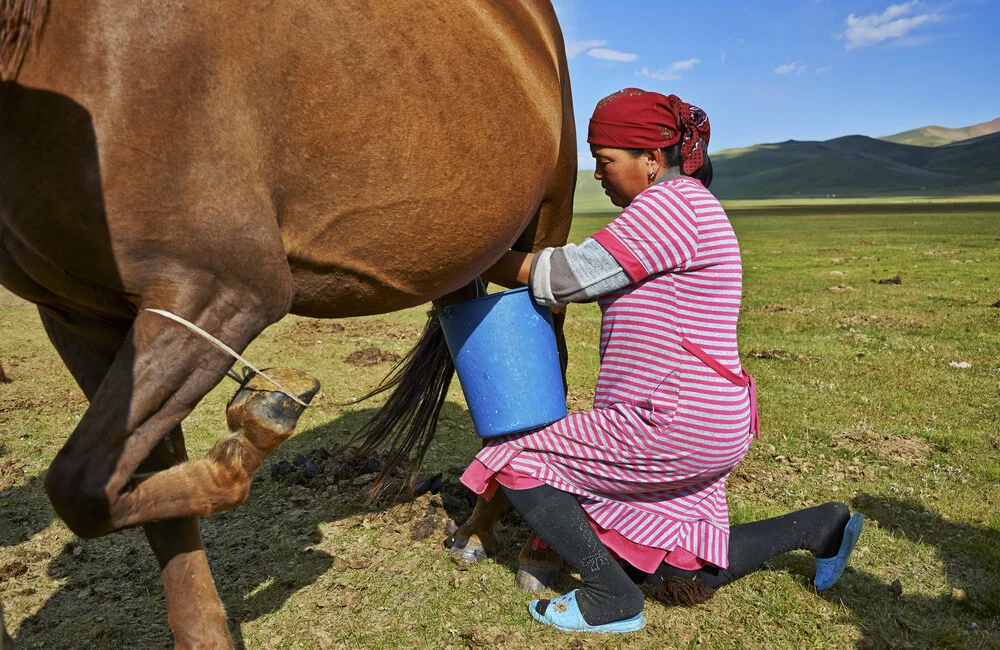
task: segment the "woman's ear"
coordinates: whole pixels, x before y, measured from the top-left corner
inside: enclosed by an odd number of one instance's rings
[[[657,177],[667,169],[662,151],[655,149],[645,149],[641,157],[642,162],[648,167],[647,178],[651,185]]]

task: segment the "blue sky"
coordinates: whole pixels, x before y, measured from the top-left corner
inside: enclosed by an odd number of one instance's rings
[[[567,45],[582,168],[594,168],[586,143],[587,120],[598,99],[623,87],[634,86],[678,96],[705,109],[713,123],[710,151],[788,140],[822,140],[849,134],[861,134],[876,137],[932,124],[951,127],[967,126],[1000,117],[1000,0],[915,1],[898,3],[866,0],[812,0],[681,2],[662,0],[554,0]]]

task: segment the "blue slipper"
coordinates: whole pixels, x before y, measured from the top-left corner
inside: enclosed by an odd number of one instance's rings
[[[533,618],[543,624],[552,626],[560,630],[570,632],[611,633],[623,633],[641,630],[646,624],[646,619],[642,613],[625,620],[594,626],[587,624],[583,617],[576,599],[577,590],[573,590],[566,595],[550,600],[544,615],[538,613],[536,607],[539,601],[534,599],[529,605],[529,611]]]
[[[836,556],[829,558],[815,558],[816,565],[814,583],[817,590],[821,592],[833,586],[838,580],[847,564],[860,536],[864,522],[864,517],[860,512],[856,512],[851,517],[845,527],[841,544]]]

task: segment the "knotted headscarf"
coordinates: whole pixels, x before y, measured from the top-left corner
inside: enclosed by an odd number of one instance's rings
[[[710,140],[710,125],[708,117],[702,109],[682,101],[675,95],[668,96],[635,88],[626,88],[604,98],[597,105],[589,125],[588,143],[593,145],[629,149],[660,149],[681,142],[680,151],[683,173],[690,176],[704,164],[705,148]]]

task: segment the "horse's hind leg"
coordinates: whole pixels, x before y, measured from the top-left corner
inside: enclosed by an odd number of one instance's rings
[[[224,376],[232,361],[227,354],[178,324],[150,312],[141,312],[78,426],[52,464],[44,483],[57,512],[75,532],[84,537],[100,536],[126,527],[169,519],[203,516],[239,505],[247,496],[250,482],[262,459],[287,437],[304,408],[283,395],[264,388],[253,381],[243,389],[250,395],[227,415],[234,432],[219,442],[205,458],[186,462],[152,474],[136,475],[141,465],[160,442]],[[203,307],[195,323],[240,351],[273,319],[261,315],[260,311],[239,311],[239,296],[229,296],[229,300],[216,300]],[[301,400],[309,400],[318,390],[318,382],[301,374],[287,373],[280,381]]]
[[[550,587],[554,587],[558,581],[563,567],[563,561],[557,553],[547,546],[535,547],[536,535],[533,531],[519,553],[518,559],[519,565],[515,582],[518,590],[539,593]]]
[[[449,556],[471,562],[477,562],[495,554],[498,549],[499,544],[495,531],[496,524],[511,510],[511,505],[502,491],[498,490],[496,494],[490,501],[479,496],[472,514],[467,521],[445,540],[445,544],[449,549]]]
[[[169,624],[174,635],[175,647],[180,648],[208,647],[227,648],[233,646],[228,632],[226,614],[217,592],[201,539],[198,518],[190,517],[144,524],[143,530],[159,564],[164,590]],[[139,470],[150,472],[163,469],[185,461],[186,455],[181,429],[177,426],[155,449]]]
[[[477,562],[495,554],[499,545],[494,529],[501,518],[511,510],[510,503],[499,489],[493,499],[487,500],[480,497],[470,518],[445,541],[450,556],[470,562]],[[516,578],[516,586],[523,591],[540,592],[546,588],[554,586],[558,580],[563,564],[561,559],[556,553],[546,546],[535,548],[536,535],[532,532],[519,554],[519,566]]]
[[[169,620],[177,647],[190,647],[200,643],[223,648],[231,645],[223,607],[217,595],[200,535],[198,519],[193,517],[147,524],[142,527],[158,562],[164,587]],[[51,314],[40,308],[42,322],[51,340],[88,399],[92,399],[126,336],[127,326],[123,325],[119,331],[105,323],[80,333],[82,323],[77,320],[75,332]],[[166,468],[186,460],[183,436],[179,426],[173,429],[154,449],[139,470],[150,472]],[[1,642],[0,650],[7,650]]]
[[[147,534],[162,566],[171,624],[179,647],[231,647],[224,617],[198,537],[196,517],[240,504],[248,492],[250,479],[263,457],[289,434],[301,407],[283,409],[289,398],[250,386],[243,388],[248,396],[228,419],[242,428],[220,442],[207,458],[184,462],[147,475],[140,472],[183,459],[183,448],[175,444],[172,452],[161,457],[153,453],[211,388],[219,382],[231,364],[228,356],[179,325],[150,312],[140,312],[91,401],[91,405],[46,474],[45,486],[55,509],[73,531],[83,537],[95,537],[132,525],[147,525]],[[230,295],[226,301],[206,300],[194,322],[239,351],[267,325],[281,316],[255,300]],[[307,402],[319,387],[314,381],[293,376],[286,386]],[[234,305],[257,305],[253,311],[241,311]]]

